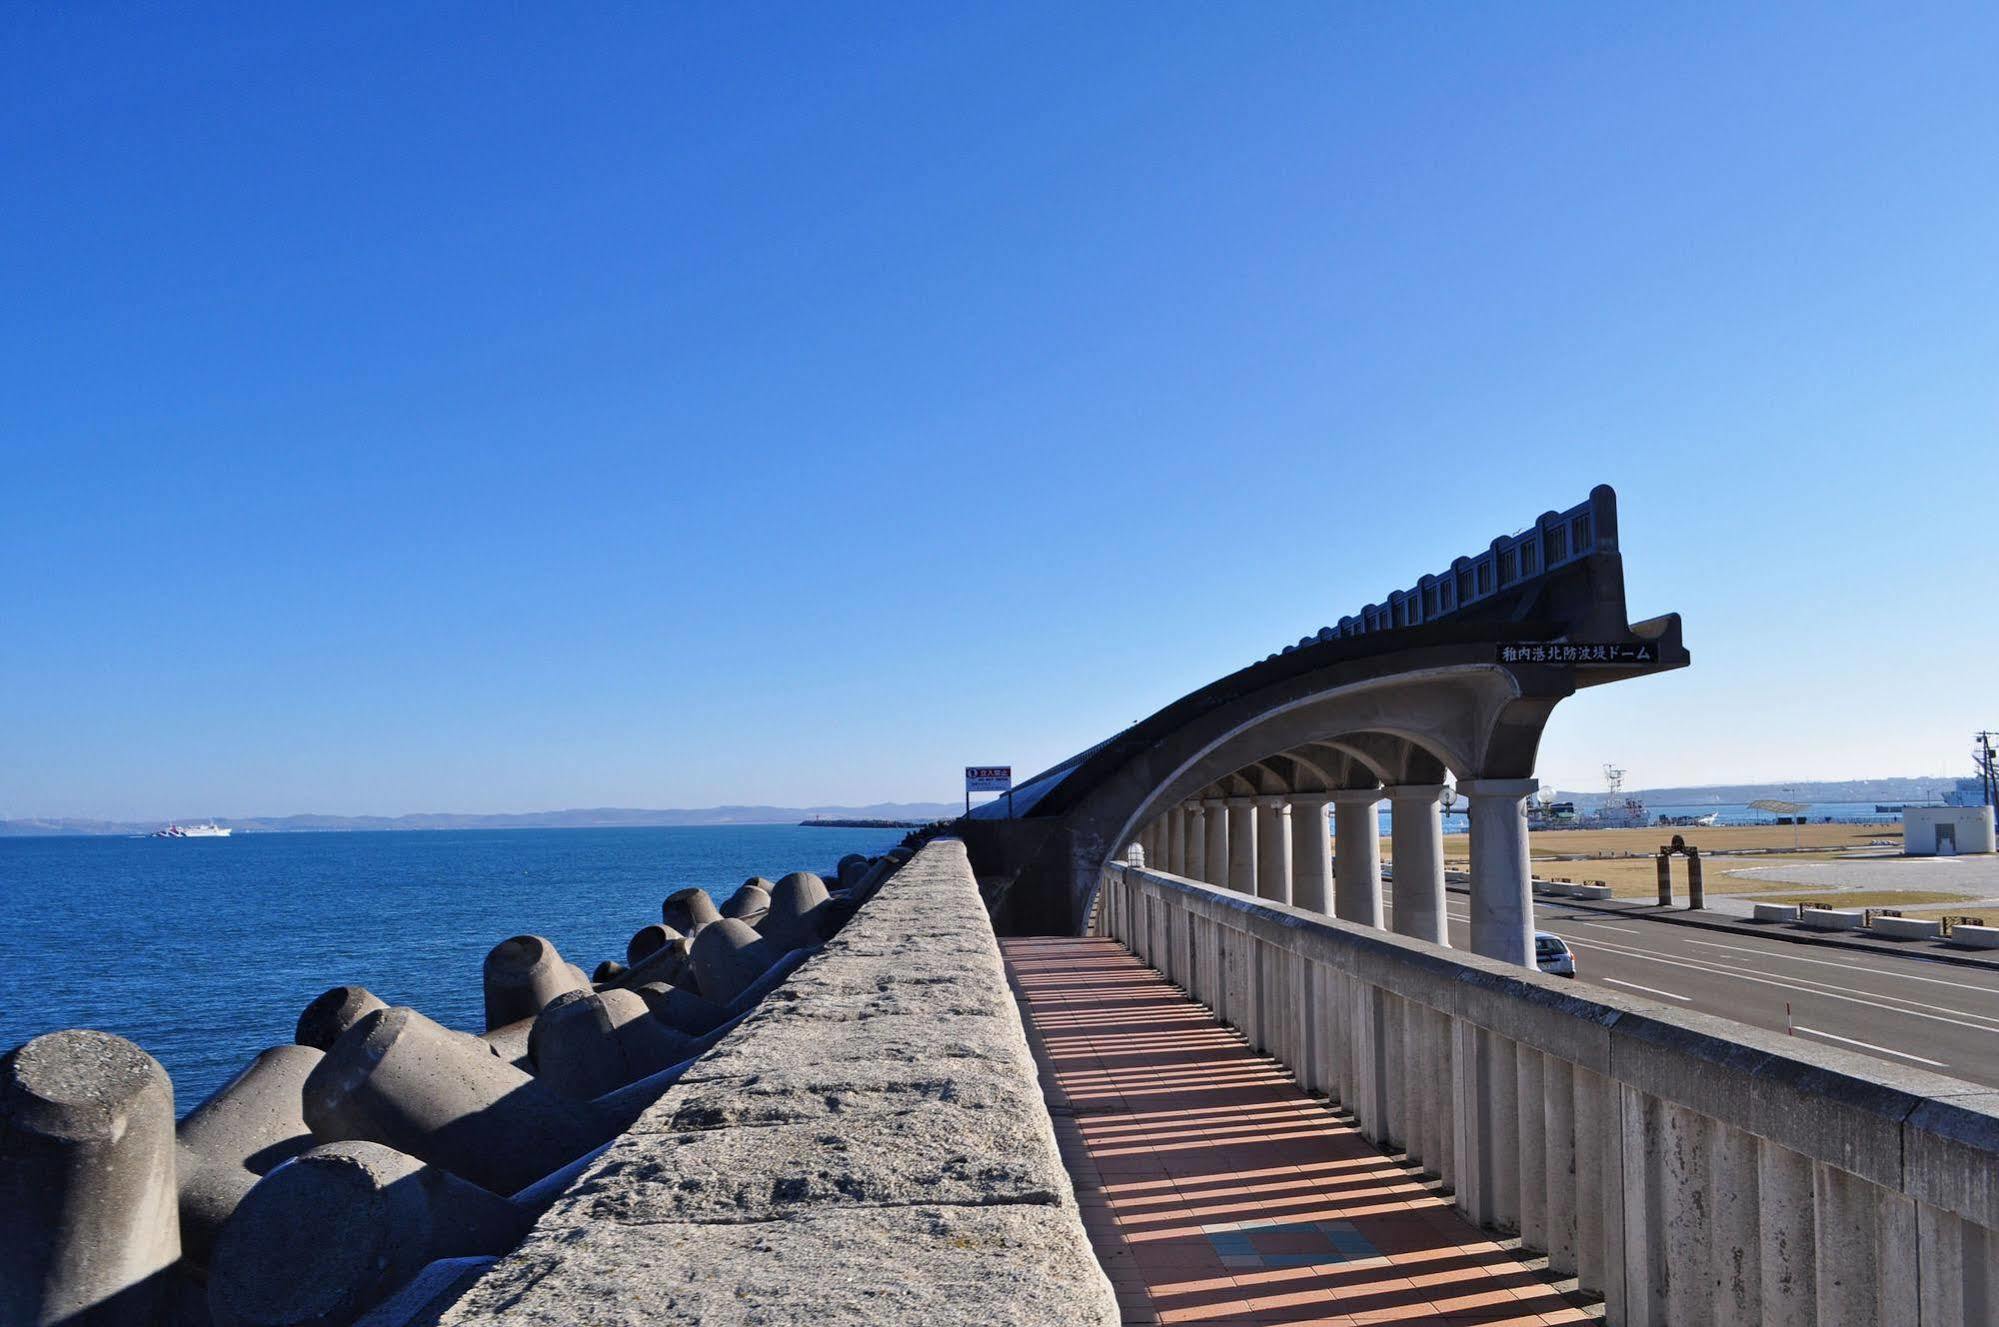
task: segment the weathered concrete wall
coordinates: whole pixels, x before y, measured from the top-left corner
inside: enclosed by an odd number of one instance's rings
[[[1106,870],[1097,924],[1289,1067],[1302,1083],[1349,1106],[1367,1137],[1402,1149],[1453,1187],[1458,1208],[1477,1223],[1510,1231],[1603,1297],[1610,1323],[1681,1327],[1743,1323],[1955,1327],[1999,1322],[1999,1095],[1977,1085],[1559,979],[1139,867]]]
[[[960,842],[942,839],[923,848],[841,931],[583,1173],[515,1251],[487,1271],[441,1318],[450,1327],[484,1324],[706,1324],[923,1326],[977,1322],[1074,1327],[1118,1323],[1116,1302],[1080,1222],[990,924]]]

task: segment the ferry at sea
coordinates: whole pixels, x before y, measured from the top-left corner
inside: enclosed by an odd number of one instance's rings
[[[228,827],[221,827],[212,822],[183,826],[178,824],[171,824],[153,833],[152,837],[169,838],[189,838],[230,837],[233,831]]]

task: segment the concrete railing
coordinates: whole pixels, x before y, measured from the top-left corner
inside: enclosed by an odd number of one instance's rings
[[[1364,1134],[1441,1177],[1468,1220],[1511,1233],[1604,1300],[1609,1322],[1650,1327],[1710,1324],[1983,1325],[1999,1320],[1999,1095],[1970,1083],[1800,1041],[1575,983],[1141,868],[1114,865],[1105,872],[1096,923],[1291,1070],[1302,1084],[1349,1107]]]
[[[1118,1304],[1085,1234],[990,923],[960,841],[927,844],[839,933],[587,1168],[515,1251],[489,1270],[441,1320],[448,1327],[537,1324],[866,1323],[881,1327],[1000,1322],[1021,1327],[1116,1327]]]

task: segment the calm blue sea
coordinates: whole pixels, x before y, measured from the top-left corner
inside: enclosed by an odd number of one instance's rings
[[[514,933],[541,933],[587,972],[604,958],[622,959],[629,934],[658,918],[663,895],[691,884],[723,898],[751,874],[778,877],[796,868],[826,872],[845,853],[878,854],[900,841],[904,832],[788,826],[239,835],[228,839],[0,838],[0,1049],[63,1027],[92,1027],[128,1037],[159,1058],[173,1078],[181,1114],[225,1082],[258,1050],[291,1040],[298,1013],[313,996],[334,984],[363,984],[392,1004],[410,1004],[446,1025],[478,1031],[483,1021],[482,961],[491,946]]]

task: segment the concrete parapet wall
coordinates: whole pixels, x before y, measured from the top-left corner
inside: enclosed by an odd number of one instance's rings
[[[1859,930],[1866,926],[1865,910],[1859,909],[1842,909],[1806,906],[1801,906],[1799,910],[1799,920],[1802,925],[1816,929],[1833,930]]]
[[[1938,919],[1883,916],[1877,916],[1870,922],[1870,929],[1881,935],[1897,938],[1938,938],[1941,934],[1941,923]]]
[[[1141,868],[1111,866],[1096,909],[1099,932],[1113,936],[1290,1068],[1301,1082],[1352,1109],[1364,1133],[1442,1176],[1468,1219],[1511,1233],[1603,1298],[1609,1322],[1653,1327],[1746,1322],[1941,1327],[1999,1322],[1999,1094],[1965,1082],[1596,988],[1582,996],[1573,982]]]
[[[441,1318],[450,1327],[537,1324],[862,1324],[884,1327],[990,1322],[1030,1327],[1109,1327],[1119,1321],[1116,1301],[1082,1226],[990,923],[960,842],[941,839],[926,846],[829,942],[587,1168],[513,1253],[485,1272]]]

